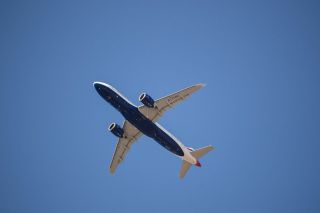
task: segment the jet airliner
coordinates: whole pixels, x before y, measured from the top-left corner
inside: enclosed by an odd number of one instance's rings
[[[119,165],[124,159],[132,144],[143,134],[153,139],[170,152],[182,159],[182,165],[179,176],[183,178],[188,171],[192,164],[200,168],[201,165],[198,159],[213,149],[211,145],[196,150],[192,148],[184,146],[180,141],[157,122],[158,119],[163,115],[165,111],[183,101],[189,96],[204,86],[204,84],[197,84],[162,98],[155,100],[145,92],[139,96],[139,100],[143,104],[138,107],[132,103],[111,85],[101,82],[94,82],[93,85],[100,96],[122,114],[125,120],[122,126],[112,122],[107,129],[119,138],[113,156],[110,166],[110,172],[114,173]]]

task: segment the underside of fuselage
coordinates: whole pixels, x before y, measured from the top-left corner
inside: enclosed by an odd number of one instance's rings
[[[107,85],[99,84],[95,84],[95,87],[100,96],[109,103],[122,114],[127,121],[128,121],[140,131],[145,135],[153,139],[165,148],[171,152],[179,156],[184,156],[184,152],[178,143],[168,134],[157,125],[147,118],[139,111],[137,107],[130,103],[129,101],[113,88]]]

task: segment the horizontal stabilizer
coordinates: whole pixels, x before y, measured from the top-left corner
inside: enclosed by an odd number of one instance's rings
[[[191,152],[191,155],[195,157],[197,159],[198,159],[208,153],[208,152],[213,150],[214,149],[213,146],[209,145],[209,146],[204,147]]]
[[[182,164],[180,172],[180,175],[179,175],[181,179],[183,178],[190,168],[191,166],[191,164],[184,160],[183,159]]]
[[[191,152],[191,155],[197,159],[197,163],[194,165],[201,167],[201,165],[198,159],[214,149],[213,146],[209,145],[209,146],[204,147]],[[184,177],[190,168],[192,164],[191,164],[183,159],[181,168],[180,173],[180,175],[179,175],[181,179]]]

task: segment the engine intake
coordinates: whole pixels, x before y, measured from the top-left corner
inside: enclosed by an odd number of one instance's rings
[[[153,99],[146,93],[142,93],[139,97],[139,101],[141,102],[146,106],[150,108],[153,108],[154,107],[154,103],[155,103]]]
[[[122,138],[124,134],[124,130],[117,124],[115,123],[111,123],[109,127],[108,126],[108,130],[114,134],[116,136]]]

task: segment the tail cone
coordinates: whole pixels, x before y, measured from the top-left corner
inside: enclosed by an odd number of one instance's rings
[[[198,159],[195,165],[198,167],[201,167],[202,166],[200,162],[199,163]]]

